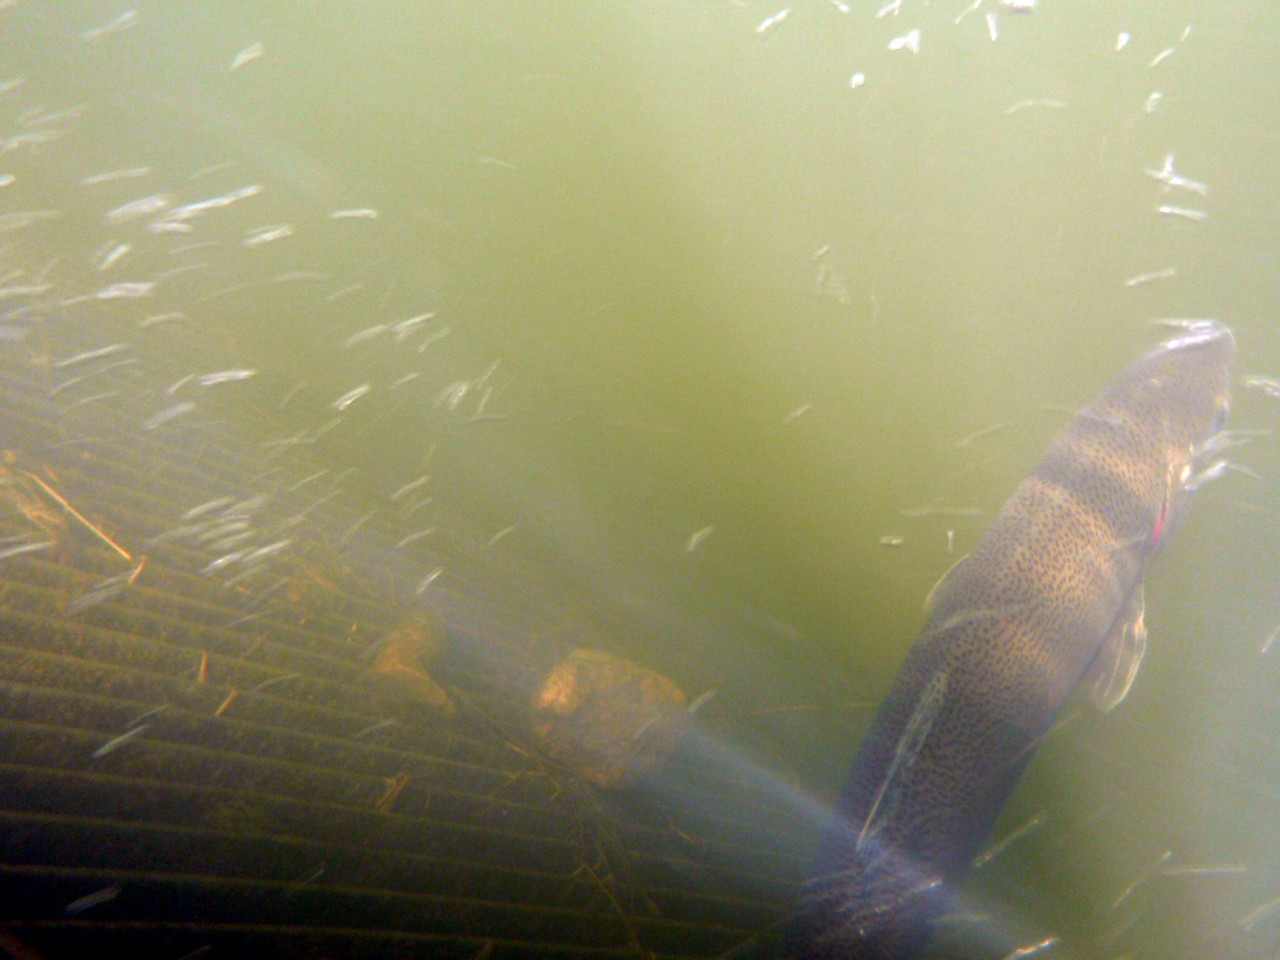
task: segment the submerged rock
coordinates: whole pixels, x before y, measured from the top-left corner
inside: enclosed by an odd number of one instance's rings
[[[457,711],[447,692],[431,676],[426,666],[440,651],[445,633],[443,625],[436,615],[424,612],[397,626],[386,638],[372,668],[372,674],[384,694],[410,700],[452,716]]]
[[[601,651],[577,649],[547,673],[532,701],[532,724],[534,736],[546,753],[597,785],[611,789],[629,785],[659,769],[672,754],[684,730],[684,695],[674,682],[648,668]]]

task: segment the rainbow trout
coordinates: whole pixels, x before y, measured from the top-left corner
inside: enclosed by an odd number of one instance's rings
[[[1202,465],[1227,414],[1233,339],[1227,328],[1213,321],[1194,321],[1119,374],[1054,440],[1046,456],[1006,503],[981,541],[934,589],[930,617],[875,717],[857,756],[788,927],[792,949],[802,958],[911,958],[922,950],[1028,761],[1072,689],[1084,682],[1101,708],[1113,708],[1126,694],[1145,649],[1142,578],[1145,561],[1169,533],[1189,490],[1224,464]]]

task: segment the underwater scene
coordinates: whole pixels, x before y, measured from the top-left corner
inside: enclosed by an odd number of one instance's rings
[[[1280,951],[1280,240],[1280,8],[1254,0],[660,0],[275,2],[0,0],[0,957],[41,958],[963,958],[967,960],[1272,960]]]

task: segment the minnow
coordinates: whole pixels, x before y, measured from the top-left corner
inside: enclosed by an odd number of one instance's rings
[[[50,540],[44,541],[23,543],[0,551],[0,560],[7,559],[19,555],[47,550],[55,546],[55,542]]]
[[[59,359],[52,362],[52,368],[57,369],[63,369],[81,363],[112,355],[127,349],[127,344],[117,343],[83,352],[69,357]]]
[[[292,673],[268,679],[245,691],[246,695],[256,694],[274,685],[298,678],[302,676],[300,673]]]
[[[235,368],[198,375],[195,379],[199,386],[208,387],[233,382],[237,382],[249,379],[257,375],[258,370],[251,368]]]
[[[77,899],[67,904],[63,909],[64,914],[71,915],[78,914],[115,899],[121,894],[122,888],[117,885],[111,885]]]
[[[264,55],[265,51],[265,46],[260,42],[255,42],[237,53],[230,63],[228,68],[228,72],[233,72],[242,66]]]
[[[167,408],[157,413],[142,423],[142,429],[146,431],[154,430],[168,422],[194,410],[196,406],[194,402],[185,401]]]
[[[196,517],[204,515],[221,507],[227,507],[229,503],[234,503],[234,498],[230,497],[219,497],[218,499],[208,500],[197,507],[193,507],[182,515],[183,520],[195,520]]]
[[[100,758],[116,751],[136,738],[149,729],[150,723],[144,723],[133,727],[124,733],[108,741],[92,753],[93,758]]]
[[[349,407],[358,399],[367,394],[372,388],[370,384],[364,384],[345,393],[331,404],[333,408],[339,411],[344,411]]]
[[[1174,267],[1167,267],[1160,270],[1142,274],[1136,275],[1127,279],[1123,284],[1127,287],[1134,287],[1161,280],[1170,279],[1177,275],[1177,269]]]
[[[1128,693],[1146,647],[1142,577],[1147,559],[1168,537],[1189,493],[1200,481],[1197,464],[1226,420],[1234,342],[1229,329],[1214,321],[1191,322],[1122,372],[1062,430],[1032,474],[1019,486],[972,553],[957,563],[934,589],[930,616],[866,734],[787,928],[798,959],[916,957],[931,938],[936,919],[957,908],[956,891],[1027,763],[1075,686],[1086,686],[1100,709],[1112,709]]]
[[[396,342],[402,342],[423,324],[435,317],[434,311],[414,316],[398,322],[391,326]]]
[[[389,727],[396,723],[395,718],[388,718],[367,726],[352,736],[352,739],[359,739],[373,733]]]
[[[244,247],[256,247],[293,235],[295,230],[292,224],[269,224],[252,229],[241,242]]]
[[[158,193],[126,202],[106,212],[105,217],[111,223],[120,224],[163,212],[173,204],[175,198],[170,194]]]

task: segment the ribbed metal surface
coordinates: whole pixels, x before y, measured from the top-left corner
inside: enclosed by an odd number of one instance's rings
[[[529,642],[574,620],[518,571],[445,539],[438,547],[451,573],[427,594],[450,635],[432,671],[458,706],[453,717],[370,684],[370,662],[382,639],[413,614],[411,585],[423,574],[386,547],[394,533],[345,512],[341,498],[296,485],[306,464],[248,449],[213,421],[166,440],[123,426],[109,408],[73,428],[37,374],[14,364],[0,384],[7,463],[0,478],[0,644],[0,923],[7,950],[35,949],[40,956],[506,957],[511,956],[714,956],[769,935],[804,864],[792,816],[698,754],[696,736],[654,784],[614,796],[594,789],[539,757],[527,733],[527,707],[534,680],[549,654]],[[261,547],[288,540],[260,569],[211,569],[218,518],[235,525],[238,507]],[[193,506],[226,501],[184,522]],[[273,491],[269,504],[249,502],[264,488]]]

